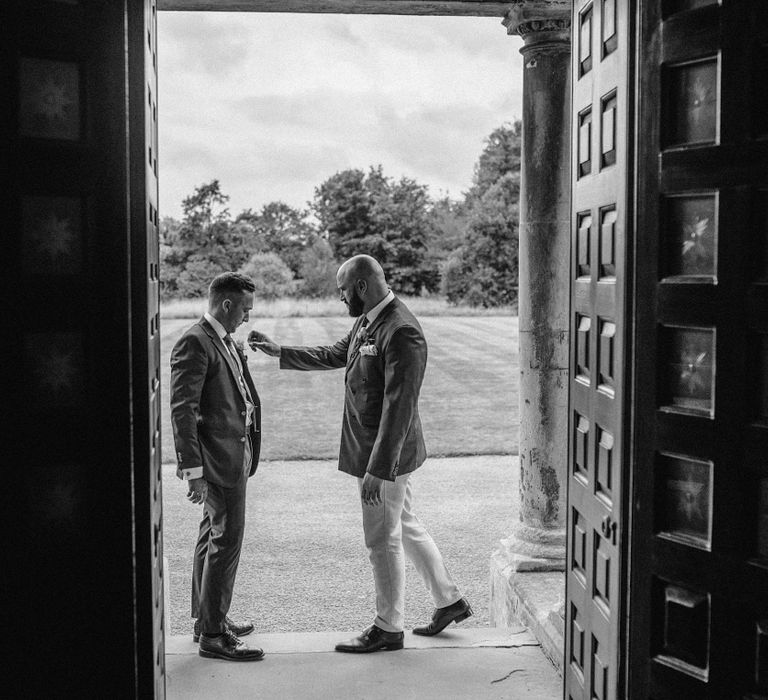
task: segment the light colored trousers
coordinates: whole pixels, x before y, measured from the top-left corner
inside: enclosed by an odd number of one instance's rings
[[[383,481],[381,492],[382,503],[372,506],[362,503],[364,537],[373,569],[376,597],[377,614],[374,624],[381,629],[390,632],[403,632],[404,622],[405,566],[404,554],[408,556],[430,592],[436,608],[446,607],[458,601],[462,596],[446,567],[435,543],[425,528],[411,510],[412,491],[409,477],[411,473],[396,477],[395,482]],[[359,492],[362,486],[362,478],[358,478]]]

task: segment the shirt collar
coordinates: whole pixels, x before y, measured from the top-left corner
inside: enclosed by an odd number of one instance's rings
[[[387,294],[381,302],[380,302],[370,310],[368,311],[366,315],[369,324],[373,323],[373,322],[378,316],[385,307],[395,299],[394,294],[390,289]]]
[[[227,334],[226,330],[218,320],[209,313],[205,311],[204,317],[214,329],[222,341]]]

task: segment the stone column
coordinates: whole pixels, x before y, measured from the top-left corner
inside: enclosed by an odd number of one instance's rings
[[[565,562],[569,338],[570,245],[570,0],[514,0],[504,22],[509,34],[518,34],[524,38],[523,119],[519,262],[520,412],[520,487],[519,518],[509,538],[502,540],[491,561],[492,621],[500,625],[511,604],[501,601],[514,587],[514,573],[525,571],[563,571]]]

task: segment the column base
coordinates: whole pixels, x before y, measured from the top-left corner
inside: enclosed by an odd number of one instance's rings
[[[515,528],[511,537],[503,539],[499,542],[499,548],[493,552],[492,559],[496,560],[501,568],[514,572],[537,571],[565,571],[566,543],[565,529],[543,529],[519,523]]]
[[[564,570],[564,563],[561,561],[539,558],[530,557],[518,554],[513,554],[504,563],[504,569],[508,570],[510,574],[515,573],[524,573],[528,572],[532,573],[541,572],[560,572]]]

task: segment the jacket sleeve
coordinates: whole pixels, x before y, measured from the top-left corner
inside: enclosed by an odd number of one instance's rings
[[[191,333],[186,333],[177,342],[171,354],[171,376],[170,387],[171,419],[179,471],[194,469],[202,469],[203,465],[198,431],[198,427],[201,419],[200,402],[208,367],[208,355],[200,339]]]
[[[347,354],[351,337],[351,330],[345,337],[338,341],[334,345],[310,347],[302,346],[281,346],[280,369],[309,370],[321,370],[336,369],[347,366]]]
[[[402,326],[395,331],[384,351],[384,393],[382,405],[382,412],[377,435],[367,466],[367,471],[377,477],[392,481],[395,477],[402,448],[417,410],[419,394],[425,371],[427,358],[427,345],[422,333],[414,326]]]

